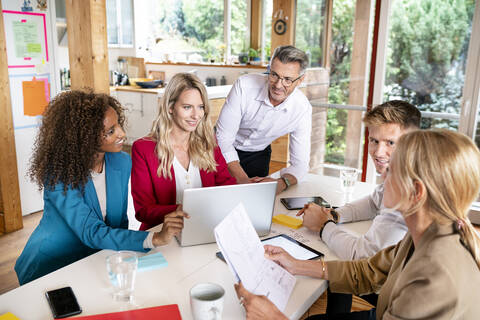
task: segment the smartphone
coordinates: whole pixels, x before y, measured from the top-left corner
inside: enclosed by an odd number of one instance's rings
[[[301,197],[281,198],[280,200],[283,205],[289,210],[298,210],[303,208],[306,203],[312,202],[324,207],[330,207],[329,203],[319,196],[315,196],[311,197]]]
[[[58,289],[49,291],[46,292],[46,297],[52,311],[54,318],[63,318],[75,315],[80,314],[82,311],[79,305],[71,287],[66,287]]]

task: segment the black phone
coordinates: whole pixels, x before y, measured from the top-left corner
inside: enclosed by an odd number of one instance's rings
[[[319,196],[314,196],[310,197],[301,197],[281,198],[280,200],[283,205],[289,210],[298,210],[303,208],[306,203],[312,202],[324,207],[330,207],[329,203]]]
[[[52,311],[54,318],[63,318],[75,315],[81,313],[82,311],[79,305],[71,287],[66,287],[58,289],[49,291],[46,292],[46,297]]]

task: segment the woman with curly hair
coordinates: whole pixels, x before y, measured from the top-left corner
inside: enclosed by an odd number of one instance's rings
[[[210,112],[209,103],[205,87],[195,75],[188,73],[179,73],[172,78],[167,86],[159,109],[159,113],[148,136],[135,141],[132,147],[132,193],[137,219],[142,222],[140,230],[145,230],[163,222],[165,215],[171,212],[182,213],[183,189],[206,187],[231,184],[235,184],[236,180],[229,174],[226,163],[216,142],[210,118]]]
[[[123,110],[118,101],[107,95],[72,91],[59,94],[50,103],[45,112],[35,144],[29,175],[44,192],[44,208],[43,217],[31,236],[16,263],[15,268],[20,284],[24,284],[103,249],[146,251],[150,248],[168,243],[171,239],[183,226],[182,215],[168,216],[161,232],[152,233],[141,231],[127,230],[128,226],[127,210],[128,184],[131,167],[131,158],[121,151],[125,137],[123,129],[124,119]]]

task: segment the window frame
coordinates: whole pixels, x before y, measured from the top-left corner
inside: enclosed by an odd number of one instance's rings
[[[480,106],[479,96],[480,94],[480,1],[475,1],[474,15],[472,19],[472,31],[469,42],[469,48],[467,58],[467,65],[464,83],[460,114],[451,116],[459,118],[459,127],[458,131],[465,134],[473,139],[475,134]],[[385,79],[387,43],[388,39],[389,21],[391,15],[392,1],[401,1],[399,0],[376,0],[377,4],[381,1],[380,15],[379,20],[379,35],[377,45],[377,53],[375,74],[373,86],[373,106],[383,103],[383,92]],[[368,157],[365,169],[365,162],[362,169],[367,171],[366,178],[366,182],[376,183],[376,171],[372,160]],[[427,115],[428,118],[433,118],[436,112],[430,112],[428,113],[422,113],[422,116]],[[365,145],[367,142],[368,136],[365,136]],[[442,117],[442,112],[437,114]]]
[[[115,3],[116,18],[117,30],[117,35],[118,43],[108,43],[108,34],[107,37],[107,44],[108,48],[135,48],[135,23],[134,4],[132,0],[130,0],[132,13],[131,12],[132,28],[132,44],[124,44],[123,41],[122,15],[123,12],[122,7],[121,0],[113,0]],[[108,21],[107,23],[107,35],[108,33]],[[105,11],[108,12],[108,10]],[[107,17],[108,20],[108,14]],[[106,6],[106,1],[105,4]]]

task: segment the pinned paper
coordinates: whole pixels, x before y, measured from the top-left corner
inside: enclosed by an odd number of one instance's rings
[[[32,81],[22,81],[23,94],[24,110],[24,115],[29,116],[35,116],[42,115],[50,99],[50,84],[48,83],[48,79],[36,79],[34,77]]]
[[[38,29],[39,27],[37,21],[28,21],[24,19],[20,21],[12,21],[12,28],[14,36],[15,44],[15,53],[16,57],[21,58],[38,58],[42,57],[42,48],[38,33]]]

